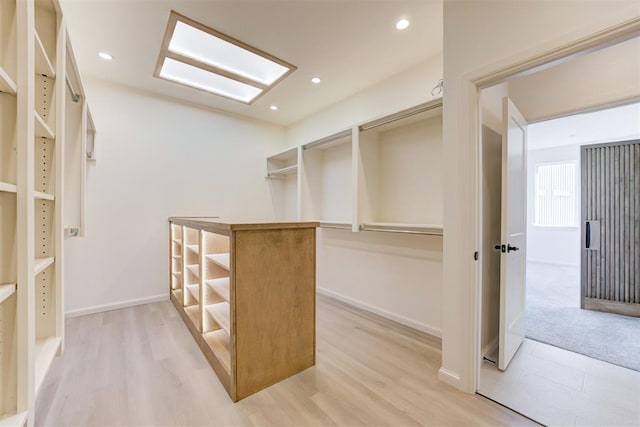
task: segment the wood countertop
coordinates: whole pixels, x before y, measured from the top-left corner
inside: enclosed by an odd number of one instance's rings
[[[186,226],[197,229],[201,229],[207,231],[227,231],[225,232],[244,230],[265,230],[282,229],[305,228],[315,228],[319,226],[319,222],[315,221],[295,222],[287,222],[269,221],[232,219],[216,217],[170,217],[169,222],[173,224]]]

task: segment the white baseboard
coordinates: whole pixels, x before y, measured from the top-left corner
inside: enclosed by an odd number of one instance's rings
[[[438,379],[443,382],[452,386],[459,389],[462,389],[459,375],[442,367],[438,370]]]
[[[484,347],[482,348],[481,353],[482,357],[486,357],[494,352],[498,347],[498,337],[496,337]]]
[[[579,268],[579,264],[568,263],[558,262],[552,260],[540,259],[534,259],[528,258],[527,261],[529,263],[536,263],[550,265],[566,267],[570,267]]]
[[[408,318],[388,311],[343,295],[327,289],[318,287],[317,289],[317,293],[330,297],[358,308],[375,314],[403,325],[418,330],[427,334],[438,338],[442,338],[442,330],[438,328]]]
[[[68,311],[65,314],[66,318],[69,318],[109,311],[124,308],[140,305],[157,302],[165,301],[169,299],[169,294],[163,294],[154,296],[124,301],[116,303],[102,305]]]

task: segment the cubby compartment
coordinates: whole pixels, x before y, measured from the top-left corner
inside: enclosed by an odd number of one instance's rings
[[[352,174],[352,131],[350,130],[302,146],[301,189],[301,219],[318,221],[322,224],[351,224],[353,220],[353,204],[354,190]]]
[[[35,70],[37,75],[55,78],[56,51],[57,15],[53,2],[46,0],[35,0]]]
[[[34,238],[36,265],[36,269],[41,271],[43,267],[38,266],[39,262],[52,262],[55,252],[55,226],[54,222],[55,214],[55,202],[50,200],[40,199],[34,199],[35,206],[34,213],[35,222],[34,227]]]
[[[230,309],[229,305],[230,297],[230,271],[229,260],[230,246],[229,236],[203,231],[203,308],[203,332],[209,332],[221,329],[230,334]]]
[[[16,120],[17,122],[16,110],[17,104],[15,96],[4,93],[0,93],[0,192],[16,192],[17,174],[17,133]]]
[[[16,10],[16,0],[2,0],[0,3],[0,92],[12,94],[16,94],[17,68],[17,33]]]
[[[276,218],[282,221],[298,220],[298,171],[299,147],[294,147],[267,158],[267,173],[266,177],[268,182]]]
[[[438,100],[359,126],[358,175],[358,219],[362,228],[368,229],[399,231],[404,228],[420,230],[441,228],[443,220],[442,103]]]

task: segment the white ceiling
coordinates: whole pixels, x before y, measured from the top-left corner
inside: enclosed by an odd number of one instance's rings
[[[287,125],[304,118],[435,55],[442,53],[442,0],[292,0],[286,1],[252,0],[180,0],[62,0],[62,5],[80,71],[84,75],[89,75],[193,103],[282,125]],[[298,70],[250,106],[154,78],[153,73],[171,9],[298,66]],[[402,31],[395,30],[395,21],[406,16],[411,22],[409,29]],[[111,63],[97,57],[98,51],[107,51],[115,57]],[[309,81],[314,75],[322,78],[321,85],[314,85]],[[268,109],[274,103],[280,109],[275,112]]]

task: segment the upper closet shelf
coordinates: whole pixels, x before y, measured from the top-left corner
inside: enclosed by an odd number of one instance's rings
[[[415,224],[393,223],[372,222],[370,223],[361,224],[359,228],[362,231],[387,232],[392,233],[416,234],[425,235],[443,236],[443,226],[436,224]]]
[[[285,167],[278,169],[272,170],[267,172],[267,178],[273,178],[278,176],[290,174],[298,172],[297,171],[297,165],[293,165]]]
[[[42,138],[54,139],[55,135],[48,125],[46,123],[42,117],[36,112],[34,112],[35,116],[35,136]]]
[[[4,285],[0,285],[0,303],[1,303],[15,293],[16,285],[14,284],[2,284]]]
[[[55,77],[55,70],[47,54],[40,38],[37,32],[35,32],[35,71],[37,75],[41,75],[53,78]]]
[[[8,93],[14,95],[17,93],[17,88],[16,84],[0,66],[0,92]]]

